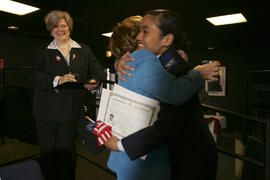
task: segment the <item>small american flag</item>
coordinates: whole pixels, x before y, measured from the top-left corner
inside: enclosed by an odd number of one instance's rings
[[[97,135],[97,140],[98,146],[102,146],[112,135],[112,127],[106,124],[99,120],[96,123],[96,125],[92,132],[93,134]]]

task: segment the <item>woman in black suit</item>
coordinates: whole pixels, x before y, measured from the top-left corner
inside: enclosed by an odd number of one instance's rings
[[[43,44],[37,52],[32,65],[32,72],[35,79],[35,94],[33,108],[33,115],[36,120],[38,134],[41,154],[41,166],[46,179],[53,179],[64,180],[75,179],[75,161],[74,146],[78,121],[82,114],[84,101],[87,90],[91,90],[96,88],[102,80],[106,77],[104,69],[98,63],[90,48],[86,45],[75,41],[69,37],[73,27],[73,21],[71,17],[66,11],[54,11],[48,12],[48,15],[44,18],[47,30],[51,32],[51,36],[54,38],[50,43]]]

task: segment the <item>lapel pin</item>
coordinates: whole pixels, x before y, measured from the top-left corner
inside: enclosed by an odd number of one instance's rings
[[[57,56],[56,57],[56,61],[59,62],[61,61],[61,57]]]

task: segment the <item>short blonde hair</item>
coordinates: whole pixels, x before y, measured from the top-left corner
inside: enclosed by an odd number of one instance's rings
[[[60,19],[64,19],[66,22],[68,26],[70,31],[72,31],[73,27],[73,20],[68,12],[59,10],[53,10],[49,12],[44,18],[44,19],[46,26],[47,30],[50,31],[55,28],[55,27]]]
[[[127,18],[121,22],[116,25],[113,29],[113,33],[110,40],[109,46],[112,53],[116,58],[119,58],[128,51],[131,52],[135,50],[136,50],[137,46],[136,38],[138,34],[140,31],[140,24],[142,20],[142,17],[140,16],[132,16],[128,18]]]

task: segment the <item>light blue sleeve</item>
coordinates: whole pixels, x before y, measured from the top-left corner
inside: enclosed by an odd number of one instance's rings
[[[187,75],[177,78],[165,70],[162,66],[159,60],[153,61],[147,59],[137,70],[137,77],[139,85],[142,90],[152,94],[156,98],[163,102],[176,105],[180,105],[196,94],[204,82],[199,72],[195,70],[190,71]]]

